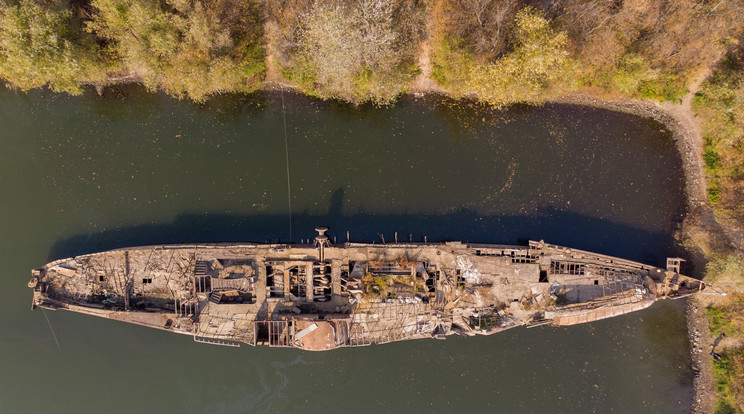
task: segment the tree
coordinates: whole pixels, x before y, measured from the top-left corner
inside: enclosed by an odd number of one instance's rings
[[[402,7],[396,0],[359,0],[348,2],[336,1],[314,2],[299,19],[295,44],[284,64],[285,76],[298,83],[306,90],[325,98],[336,98],[358,103],[368,100],[378,103],[388,103],[394,100],[404,89],[414,74],[413,53],[418,41],[418,34],[406,29],[405,22],[418,12],[414,7]]]
[[[514,49],[492,64],[474,65],[471,71],[468,88],[476,93],[481,99],[497,106],[501,106],[519,102],[538,102],[543,100],[546,90],[559,84],[565,86],[570,82],[569,69],[573,63],[569,57],[565,47],[567,40],[565,32],[557,32],[550,28],[549,22],[535,9],[528,7],[517,12],[514,33]]]
[[[96,11],[88,29],[111,42],[113,51],[122,61],[123,67],[136,73],[150,89],[162,88],[167,92],[180,98],[187,96],[196,101],[203,101],[210,94],[222,92],[251,90],[257,86],[263,71],[263,63],[253,59],[248,59],[235,48],[230,28],[224,26],[216,14],[199,0],[169,0],[165,3],[155,0],[93,0],[92,4]],[[259,47],[252,52],[262,52]]]
[[[80,19],[75,16],[65,2],[53,1],[40,3],[33,0],[21,0],[14,3],[0,1],[0,77],[7,80],[10,84],[23,90],[41,87],[48,85],[52,90],[77,94],[81,93],[80,83],[104,76],[103,66],[98,56],[98,48],[92,35],[83,32]]]
[[[508,47],[508,33],[514,21],[515,15],[519,7],[519,0],[452,0],[452,7],[456,12],[450,17],[451,33],[455,37],[464,39],[469,46],[469,50],[485,59],[492,59],[502,54]]]

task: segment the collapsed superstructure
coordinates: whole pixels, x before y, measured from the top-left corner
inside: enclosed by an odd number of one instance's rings
[[[128,248],[58,260],[32,271],[33,308],[64,309],[189,335],[199,342],[237,346],[241,343],[318,350],[460,334],[493,334],[516,326],[569,325],[589,322],[643,309],[659,299],[682,297],[705,289],[705,283],[679,274],[680,259],[668,259],[665,269],[599,254],[532,241],[526,246],[448,243],[332,244],[321,227],[313,244],[241,244],[235,243],[168,245]]]

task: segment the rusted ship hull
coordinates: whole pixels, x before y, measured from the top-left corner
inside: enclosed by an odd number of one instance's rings
[[[313,245],[257,244],[197,244],[152,246],[121,249],[58,260],[32,271],[33,307],[69,310],[189,335],[199,342],[236,346],[246,344],[321,350],[458,334],[469,335],[496,333],[516,326],[569,325],[594,321],[646,308],[658,299],[682,297],[706,289],[702,282],[679,274],[680,259],[668,259],[666,269],[613,257],[533,241],[527,246],[449,243],[437,244],[396,243],[392,244],[345,243],[334,247],[321,227]]]

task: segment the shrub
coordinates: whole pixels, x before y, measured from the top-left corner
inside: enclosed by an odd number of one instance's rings
[[[688,91],[684,84],[684,80],[681,76],[674,74],[663,74],[654,79],[642,81],[638,89],[640,96],[661,101],[681,101],[681,99]]]
[[[463,44],[464,40],[453,36],[448,35],[443,37],[434,46],[432,53],[433,57],[432,76],[441,86],[448,89],[453,95],[458,96],[462,95],[465,91],[465,87],[471,74],[469,69],[474,65],[472,56],[463,50]]]

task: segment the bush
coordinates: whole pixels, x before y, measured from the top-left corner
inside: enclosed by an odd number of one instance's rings
[[[719,173],[723,167],[722,163],[721,158],[718,154],[712,147],[710,140],[706,140],[705,149],[704,148],[703,159],[705,163],[706,172],[713,175]]]
[[[684,84],[684,80],[681,76],[674,74],[663,74],[654,79],[642,81],[638,89],[640,96],[661,101],[681,101],[682,98],[688,91]]]
[[[627,54],[620,59],[618,66],[614,74],[610,80],[609,87],[628,95],[636,95],[643,84],[651,82],[655,80],[659,77],[659,71],[651,68],[647,61],[643,57],[636,54]]]
[[[465,92],[465,86],[469,80],[471,67],[474,65],[472,56],[463,50],[463,46],[464,40],[454,36],[446,35],[441,38],[434,46],[432,53],[433,57],[432,76],[437,83],[451,92],[454,96],[462,96]]]

